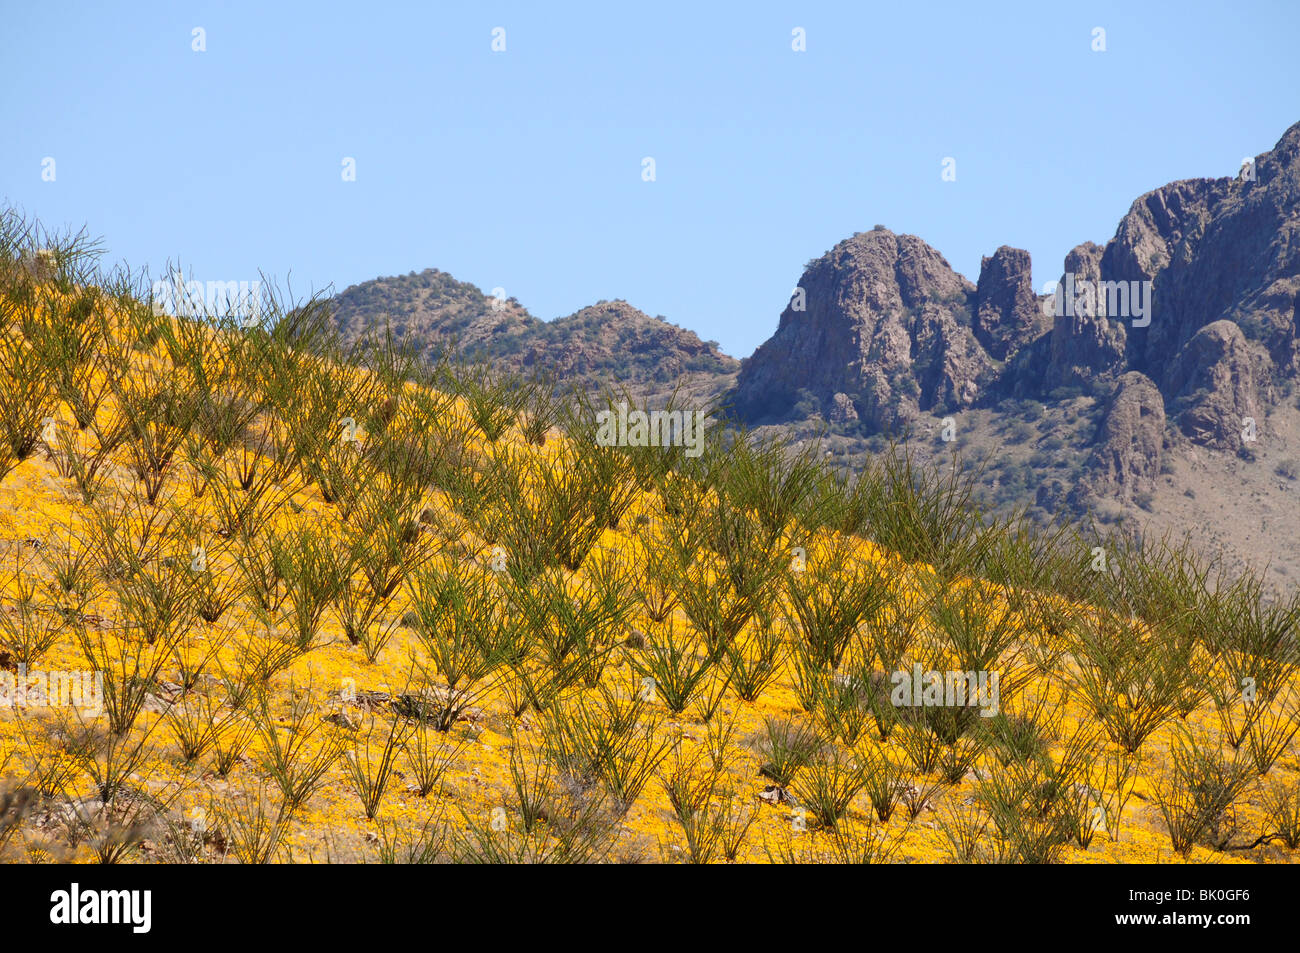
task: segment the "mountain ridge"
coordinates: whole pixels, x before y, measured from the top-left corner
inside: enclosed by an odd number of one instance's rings
[[[1128,517],[1188,506],[1172,499],[1168,479],[1179,467],[1200,472],[1220,454],[1241,459],[1245,469],[1264,451],[1280,471],[1294,471],[1283,416],[1300,368],[1300,122],[1233,177],[1181,179],[1136,197],[1106,242],[1083,241],[1066,254],[1055,294],[1034,291],[1030,252],[1003,244],[983,258],[976,282],[955,271],[942,253],[915,235],[895,233],[881,225],[847,237],[808,263],[771,336],[739,363],[686,329],[652,318],[621,301],[601,302],[554,321],[540,321],[515,300],[495,300],[437,270],[350,287],[335,299],[344,331],[360,332],[384,309],[402,312],[403,332],[429,351],[451,344],[520,371],[553,369],[559,377],[593,387],[615,382],[649,394],[685,380],[688,392],[717,396],[737,424],[781,428],[800,438],[826,432],[850,465],[884,438],[913,439],[952,419],[962,442],[1033,469],[1033,476],[993,481],[991,505],[1028,504],[1041,518],[1061,507],[1077,516],[1118,505]],[[1272,474],[1263,474],[1250,492],[1276,496]],[[415,278],[432,287],[414,297],[400,286]],[[1300,572],[1300,552],[1285,558]],[[945,439],[932,450],[952,450]]]
[[[445,352],[470,360],[489,360],[519,373],[548,372],[559,381],[594,387],[618,378],[635,392],[648,393],[666,390],[683,378],[702,378],[707,392],[722,390],[736,374],[740,363],[720,350],[716,342],[702,342],[694,332],[645,313],[621,299],[603,300],[547,322],[534,316],[514,298],[494,298],[438,269],[426,269],[420,273],[373,279],[347,288],[332,298],[334,317],[345,341],[351,342],[388,320],[396,339],[410,344],[418,355],[430,360]]]

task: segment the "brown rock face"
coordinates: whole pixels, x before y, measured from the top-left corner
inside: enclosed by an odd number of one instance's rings
[[[1105,302],[1090,315],[1057,316],[1052,331],[1049,365],[1040,386],[1048,393],[1056,387],[1080,385],[1097,376],[1135,368],[1162,382],[1167,400],[1188,396],[1171,390],[1170,364],[1204,327],[1220,320],[1235,321],[1247,341],[1260,343],[1270,359],[1257,367],[1255,378],[1300,373],[1300,350],[1296,339],[1297,307],[1300,303],[1300,123],[1288,130],[1271,151],[1256,158],[1249,175],[1173,182],[1135,200],[1104,249],[1090,243],[1077,247],[1067,258],[1065,271],[1093,283],[1149,283],[1151,310],[1147,327],[1125,315],[1106,315]],[[1192,414],[1186,422],[1213,443],[1207,416]],[[1240,405],[1241,394],[1218,400]],[[1209,344],[1198,343],[1196,353]]]
[[[855,234],[809,265],[799,283],[803,298],[796,294],[781,316],[777,332],[743,363],[733,398],[737,412],[746,420],[779,419],[788,415],[800,388],[807,388],[826,405],[837,392],[853,398],[865,419],[876,429],[892,429],[918,410],[967,406],[978,397],[992,364],[971,331],[970,305],[974,287],[953,271],[943,256],[917,237],[895,234],[879,226],[874,231]]]
[[[1005,360],[1051,327],[1051,320],[1039,306],[1032,284],[1031,259],[1028,251],[1001,246],[994,254],[983,258],[977,289],[974,325],[975,336],[991,356],[999,360]]]
[[[1133,334],[1130,343],[1130,363],[1139,368],[1159,369],[1205,326],[1222,318],[1237,322],[1248,340],[1262,342],[1278,372],[1290,375],[1299,370],[1295,341],[1295,307],[1300,288],[1300,126],[1291,126],[1271,151],[1256,157],[1252,175],[1175,182],[1141,197],[1133,204],[1108,248],[1102,269],[1118,277],[1140,274],[1154,279],[1154,318],[1147,332]]]
[[[1187,260],[1203,237],[1206,227],[1228,190],[1228,179],[1199,179],[1175,182],[1148,193],[1136,200],[1119,224],[1114,237],[1107,247],[1103,267],[1107,277],[1132,280],[1151,280],[1176,261]]]
[[[490,359],[496,366],[523,373],[545,372],[562,385],[577,384],[594,388],[608,383],[642,392],[683,382],[704,390],[723,391],[738,368],[739,363],[690,331],[644,313],[624,301],[604,301],[552,321],[540,321],[513,299],[498,301],[476,287],[431,268],[418,274],[376,279],[346,288],[330,302],[343,340],[349,344],[389,323],[396,338],[429,360],[445,348],[466,359]]]
[[[991,368],[989,357],[974,337],[969,327],[959,321],[952,311],[929,304],[924,310],[913,331],[915,341],[913,369],[919,383],[924,409],[929,410],[962,408],[973,404],[981,394],[981,384]]]
[[[1057,387],[1070,387],[1086,384],[1096,376],[1117,371],[1124,366],[1127,333],[1124,323],[1111,320],[1107,314],[1107,300],[1101,296],[1095,296],[1090,306],[1076,307],[1072,301],[1069,309],[1062,303],[1066,295],[1057,299],[1050,340],[1050,358],[1042,389],[1049,393]],[[1067,279],[1076,287],[1099,286],[1102,279],[1103,248],[1090,241],[1073,249],[1066,257],[1064,265],[1065,271],[1060,280],[1062,286],[1067,286]]]
[[[859,416],[852,400],[845,393],[836,393],[832,398],[829,416],[831,423],[848,424],[858,421]]]
[[[1220,320],[1205,326],[1192,337],[1171,364],[1165,379],[1164,390],[1178,410],[1175,420],[1182,432],[1196,443],[1225,450],[1236,450],[1240,445],[1240,435],[1244,418],[1257,416],[1256,378],[1252,353],[1240,328],[1229,320]]]
[[[1159,390],[1149,378],[1138,372],[1128,372],[1121,377],[1097,432],[1095,446],[1089,462],[1090,490],[1131,500],[1139,493],[1151,491],[1159,474],[1165,424],[1164,402]]]

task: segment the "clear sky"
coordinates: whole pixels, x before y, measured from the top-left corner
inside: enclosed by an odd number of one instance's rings
[[[959,3],[463,3],[62,3],[3,0],[0,4],[0,197],[51,226],[89,226],[116,259],[161,275],[171,259],[202,281],[292,277],[295,292],[437,267],[488,291],[499,286],[545,320],[615,296],[721,342],[727,352],[744,357],[771,334],[805,263],[853,233],[880,225],[924,238],[974,281],[983,256],[1005,243],[1032,251],[1036,287],[1058,276],[1064,254],[1082,240],[1108,240],[1133,198],[1170,180],[1235,174],[1242,157],[1263,152],[1300,116],[1300,2]],[[955,158],[956,181],[941,180],[944,158]],[[343,158],[355,158],[356,181],[343,181]],[[1095,26],[1105,28],[1105,52],[1093,52]],[[805,30],[806,52],[792,50],[794,28]],[[655,159],[655,182],[643,181],[644,157]],[[505,30],[505,51],[492,51],[495,27]],[[45,158],[54,158],[54,181],[42,180]],[[200,27],[207,50],[193,50]]]

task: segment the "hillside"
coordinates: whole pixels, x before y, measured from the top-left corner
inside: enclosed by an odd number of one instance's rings
[[[1084,242],[1067,254],[1055,293],[1039,295],[1032,286],[1030,253],[1004,245],[983,259],[977,282],[957,274],[940,253],[916,236],[895,234],[883,226],[853,235],[808,264],[770,339],[739,364],[693,334],[621,302],[603,302],[550,322],[538,321],[515,300],[497,301],[437,270],[367,282],[336,295],[333,306],[346,341],[389,322],[430,361],[444,348],[517,373],[542,373],[592,389],[614,384],[651,403],[677,399],[728,406],[731,422],[804,440],[824,434],[834,457],[856,469],[891,440],[904,440],[924,459],[941,460],[957,445],[971,473],[990,460],[998,470],[978,486],[981,505],[1004,516],[1026,509],[1035,520],[1119,523],[1150,535],[1189,539],[1205,554],[1234,569],[1266,567],[1271,584],[1285,589],[1300,573],[1300,553],[1293,544],[1300,523],[1288,501],[1298,456],[1288,432],[1300,356],[1295,334],[1300,323],[1300,129],[1298,124],[1236,177],[1173,182],[1137,198],[1107,243]]]
[[[389,322],[396,336],[430,361],[444,349],[465,360],[482,360],[519,374],[543,373],[567,384],[574,383],[591,388],[618,384],[643,397],[663,397],[680,382],[686,392],[708,399],[729,387],[739,366],[736,360],[720,352],[716,344],[703,342],[692,332],[661,319],[650,317],[624,301],[602,301],[550,322],[537,319],[513,299],[496,300],[440,271],[431,269],[415,274],[373,280],[347,288],[332,299],[332,309],[343,339],[350,342]]]
[[[209,863],[330,860],[399,863],[715,862],[1288,863],[1300,858],[1300,701],[1299,596],[1268,602],[1256,577],[1224,580],[1187,551],[1110,535],[1054,533],[983,520],[962,475],[882,454],[852,480],[839,479],[822,454],[709,429],[699,457],[678,440],[601,439],[602,405],[579,395],[549,428],[470,368],[433,377],[378,340],[357,351],[341,342],[324,302],[265,312],[257,325],[156,314],[146,301],[103,290],[104,276],[68,248],[40,249],[8,240],[0,254],[0,796],[0,861]],[[11,216],[0,235],[32,234]]]

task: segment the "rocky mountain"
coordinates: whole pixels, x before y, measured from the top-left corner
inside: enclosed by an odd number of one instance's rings
[[[1300,127],[1299,123],[1234,177],[1177,181],[1138,197],[1106,243],[1084,242],[1067,253],[1054,295],[1034,292],[1029,252],[1004,246],[984,258],[975,285],[954,271],[940,253],[915,236],[895,234],[882,226],[853,235],[807,265],[772,337],[743,362],[730,398],[738,420],[751,425],[781,425],[802,434],[824,425],[861,453],[885,436],[929,436],[949,428],[1004,469],[989,485],[999,502],[1071,506],[1080,515],[1106,502],[1156,512],[1175,472],[1203,469],[1221,454],[1251,463],[1265,448],[1282,476],[1262,474],[1259,493],[1288,492],[1296,461],[1278,457],[1287,450],[1288,399],[1300,370]],[[1006,471],[1009,459],[1032,472],[1020,478]]]
[[[1066,254],[1054,294],[1035,293],[1029,252],[1004,245],[983,259],[976,283],[955,272],[943,255],[919,238],[878,226],[847,238],[807,265],[770,338],[740,364],[695,334],[620,301],[602,302],[551,322],[540,321],[514,300],[497,300],[436,270],[356,284],[334,298],[339,326],[352,337],[388,318],[399,335],[430,356],[445,348],[522,371],[541,370],[587,385],[616,382],[648,395],[684,382],[693,394],[722,395],[739,424],[784,429],[798,436],[827,431],[832,450],[847,462],[900,436],[938,457],[957,447],[993,463],[987,502],[1003,509],[1028,504],[1039,519],[1064,512],[1110,519],[1159,516],[1164,530],[1199,533],[1226,547],[1253,548],[1300,574],[1300,511],[1289,496],[1300,472],[1300,409],[1290,403],[1300,365],[1300,134],[1299,123],[1234,177],[1175,181],[1137,198],[1106,243],[1083,242]],[[1252,502],[1229,499],[1241,486]]]
[[[915,236],[897,235],[879,225],[870,232],[856,234],[809,264],[780,320],[777,332],[743,363],[734,396],[734,412],[751,423],[786,419],[803,393],[808,392],[824,409],[834,404],[873,430],[891,430],[923,411],[937,412],[971,405],[991,379],[994,363],[976,336],[973,317],[976,290],[939,253]]]
[[[1138,494],[1153,492],[1160,470],[1166,418],[1162,397],[1154,383],[1140,371],[1129,371],[1121,377],[1106,407],[1095,435],[1092,453],[1088,463],[1091,489],[1103,491],[1126,501],[1133,501]]]
[[[530,315],[515,299],[495,300],[471,284],[458,281],[450,275],[433,268],[402,276],[379,278],[346,288],[332,299],[334,318],[345,340],[350,342],[389,322],[395,337],[413,345],[423,355],[432,356],[442,348],[454,346],[463,352],[474,353],[488,351],[533,329],[542,322]]]
[[[992,256],[983,257],[975,300],[974,329],[976,338],[995,360],[1005,360],[1036,339],[1051,325],[1033,289],[1029,252],[1003,245]]]
[[[1194,442],[1227,449],[1273,383],[1300,370],[1296,311],[1300,296],[1300,130],[1299,123],[1237,177],[1176,182],[1138,198],[1105,246],[1086,241],[1067,254],[1057,294],[1042,298],[1033,292],[1029,252],[1004,246],[983,260],[977,285],[955,273],[940,253],[915,236],[897,235],[882,226],[854,235],[808,265],[772,337],[744,362],[733,397],[736,413],[752,424],[800,417],[795,405],[810,395],[823,414],[849,420],[849,402],[864,430],[896,431],[924,413],[939,414],[995,402],[1008,395],[1052,400],[1076,389],[1105,389],[1117,398],[1121,377],[1134,370],[1147,375],[1174,413],[1179,431]]]
[[[605,383],[621,384],[638,393],[663,392],[682,380],[701,392],[719,392],[731,384],[739,362],[721,352],[715,342],[702,342],[695,333],[646,314],[624,301],[602,301],[550,322],[531,315],[517,300],[489,297],[476,287],[433,268],[419,273],[377,279],[349,287],[331,299],[334,317],[345,341],[352,341],[389,321],[396,338],[409,344],[428,360],[445,350],[467,360],[484,360],[520,373],[545,372],[561,382],[598,386]]]

